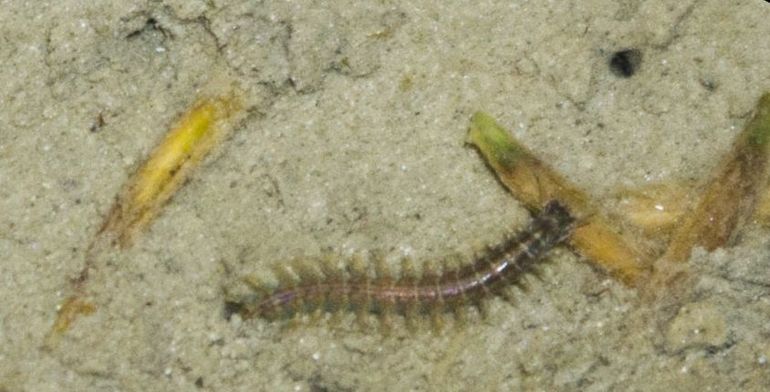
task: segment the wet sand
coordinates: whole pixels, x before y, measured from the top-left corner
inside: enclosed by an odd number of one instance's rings
[[[55,7],[12,1],[0,10],[0,92],[0,297],[0,391],[226,391],[537,390],[636,391],[767,390],[770,386],[770,245],[765,228],[749,224],[731,247],[710,253],[697,249],[692,256],[693,285],[660,303],[651,303],[563,247],[550,255],[541,280],[532,280],[528,292],[514,290],[515,302],[493,299],[486,320],[471,315],[463,329],[407,331],[398,324],[389,337],[348,317],[336,326],[319,320],[288,330],[267,321],[225,317],[224,301],[242,275],[270,276],[272,265],[332,250],[343,255],[377,250],[393,261],[407,254],[419,264],[493,243],[528,224],[530,214],[504,190],[476,152],[464,143],[470,118],[477,109],[487,111],[543,159],[599,200],[619,188],[663,181],[704,180],[730,146],[762,92],[770,91],[768,3],[587,1],[564,4],[541,2],[334,2],[323,7],[313,2],[99,2],[66,0]],[[44,338],[83,264],[86,250],[122,186],[173,123],[214,78],[226,78],[241,89],[248,118],[204,162],[132,248],[100,250],[89,286],[99,310],[78,320],[55,347],[43,349]],[[627,78],[609,69],[614,52],[632,48],[642,52],[641,65]]]

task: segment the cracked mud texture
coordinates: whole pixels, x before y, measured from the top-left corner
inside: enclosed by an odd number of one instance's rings
[[[340,391],[421,390],[630,390],[767,390],[770,386],[770,244],[765,228],[748,226],[732,248],[692,253],[693,287],[660,304],[649,303],[565,249],[553,253],[541,281],[533,280],[528,292],[516,292],[517,302],[492,301],[490,318],[445,333],[396,331],[386,338],[347,319],[335,327],[319,321],[288,331],[262,321],[223,318],[224,292],[243,274],[269,275],[272,264],[331,248],[343,253],[376,249],[396,258],[407,253],[420,262],[496,241],[527,223],[529,215],[497,182],[476,153],[463,144],[470,116],[476,109],[489,112],[554,167],[599,199],[618,187],[670,180],[703,179],[728,149],[760,94],[770,89],[769,4],[758,1],[728,4],[720,1],[451,2],[361,1],[310,2],[132,1],[93,2],[65,0],[53,5],[7,1],[0,11],[0,295],[0,391],[192,391],[317,390]],[[90,285],[99,311],[76,322],[57,348],[42,350],[43,339],[82,264],[86,247],[125,180],[209,79],[225,74],[241,87],[250,118],[204,163],[132,249],[100,253]],[[618,78],[607,65],[613,52],[637,48],[644,56],[633,77]]]

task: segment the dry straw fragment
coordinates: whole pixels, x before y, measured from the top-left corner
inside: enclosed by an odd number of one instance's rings
[[[102,227],[100,232],[114,237],[113,240],[122,248],[129,246],[137,234],[149,224],[185,181],[201,161],[224,136],[229,127],[224,122],[241,108],[238,102],[232,95],[218,97],[201,99],[179,119],[177,123],[155,148],[144,163],[129,180],[118,197]]]
[[[86,286],[90,274],[95,267],[94,261],[100,245],[106,240],[110,244],[125,248],[131,245],[137,234],[144,230],[160,212],[162,208],[181,187],[205,157],[226,135],[233,127],[236,114],[240,112],[241,106],[235,93],[230,92],[219,96],[201,98],[187,111],[180,118],[126,183],[92,242],[87,249],[84,268],[74,283],[74,292],[60,307],[51,330],[46,338],[46,346],[52,347],[79,316],[93,313],[97,308],[88,298]]]
[[[729,155],[723,159],[700,199],[693,212],[685,217],[683,222],[674,233],[663,260],[678,262],[688,261],[692,248],[700,246],[710,251],[727,244],[735,233],[752,215],[762,190],[767,185],[768,167],[768,157],[770,142],[770,92],[760,98],[754,115],[734,143]],[[764,204],[760,204],[761,209],[765,208]]]
[[[510,190],[513,195],[531,209],[536,210],[548,200],[557,200],[567,206],[571,212],[579,221],[570,241],[571,245],[580,253],[627,284],[634,286],[641,282],[648,273],[651,258],[642,247],[610,223],[590,201],[590,197],[539,159],[525,147],[517,141],[490,116],[484,113],[478,112],[473,116],[469,133],[469,142],[477,148],[504,185]]]

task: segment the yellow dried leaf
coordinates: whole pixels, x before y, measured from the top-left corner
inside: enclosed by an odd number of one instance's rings
[[[163,205],[168,201],[184,182],[192,171],[224,135],[229,128],[224,122],[240,108],[237,100],[231,96],[202,99],[183,115],[127,183],[110,211],[100,232],[112,235],[115,242],[122,247],[130,245],[136,233],[142,230],[158,213]]]
[[[106,237],[112,242],[124,248],[130,245],[136,234],[146,227],[159,212],[162,207],[184,183],[193,170],[230,129],[232,124],[228,121],[241,107],[234,95],[228,94],[220,97],[200,99],[191,109],[184,113],[126,184],[111,209],[98,233],[87,249],[85,265],[75,283],[75,293],[66,299],[60,308],[47,339],[49,346],[55,343],[79,316],[93,313],[96,309],[86,298],[85,286],[93,268],[93,253],[98,240]]]

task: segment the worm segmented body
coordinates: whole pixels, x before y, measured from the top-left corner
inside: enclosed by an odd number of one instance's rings
[[[388,314],[392,312],[405,315],[457,309],[467,303],[479,304],[486,297],[499,294],[506,286],[519,283],[522,277],[534,271],[538,261],[554,247],[564,241],[572,231],[573,219],[566,209],[556,202],[550,202],[532,221],[528,229],[491,248],[472,263],[460,268],[446,270],[439,274],[431,271],[423,272],[420,277],[405,276],[394,278],[380,267],[373,278],[353,265],[347,273],[336,268],[319,268],[303,266],[292,269],[292,273],[280,273],[280,284],[274,288],[257,287],[263,294],[237,304],[238,310],[244,317],[260,317],[270,319],[286,318],[303,312],[328,311],[332,312],[342,309],[350,309],[360,314],[373,313]]]

